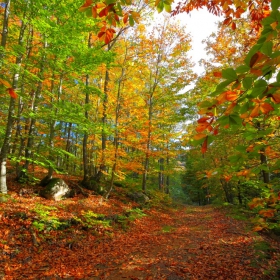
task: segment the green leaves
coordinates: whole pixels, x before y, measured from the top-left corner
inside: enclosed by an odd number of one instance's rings
[[[250,69],[251,68],[246,65],[242,65],[238,67],[237,66],[236,73],[241,73],[242,74],[248,72]]]
[[[272,0],[271,3],[271,7],[273,11],[277,11],[280,6],[280,1],[278,0]]]
[[[245,77],[242,82],[242,84],[244,88],[245,89],[247,90],[251,88],[253,83],[253,78],[251,77]]]
[[[253,88],[251,93],[251,97],[255,98],[260,96],[264,93],[267,88],[267,82],[265,80],[261,79],[261,80],[256,81]]]
[[[273,45],[272,41],[267,41],[269,42],[264,42],[260,50],[262,53],[268,55],[266,56],[271,56],[272,52],[272,49]]]
[[[238,114],[230,114],[232,115],[224,116],[220,117],[217,121],[219,123],[223,126],[228,127],[234,127],[242,125],[242,120]]]
[[[171,12],[171,5],[173,1],[171,0],[156,0],[155,5],[157,9],[158,13],[160,13],[164,10],[169,13]]]
[[[222,76],[223,78],[228,80],[229,81],[233,81],[237,80],[238,77],[237,76],[236,72],[233,68],[230,68],[222,70]]]

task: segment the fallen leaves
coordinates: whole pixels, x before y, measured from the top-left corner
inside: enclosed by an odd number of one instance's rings
[[[172,209],[165,210],[159,209],[144,210],[147,216],[131,222],[131,226],[125,230],[115,227],[110,232],[103,231],[98,233],[90,229],[83,229],[75,225],[65,230],[54,230],[42,232],[34,232],[30,229],[33,212],[29,210],[34,208],[37,203],[43,203],[56,208],[61,217],[68,217],[72,214],[90,210],[99,213],[111,214],[120,213],[127,209],[128,205],[122,203],[116,198],[100,203],[100,197],[92,196],[82,200],[73,199],[60,202],[45,201],[37,197],[19,197],[17,202],[5,203],[5,210],[1,209],[2,218],[0,225],[0,246],[4,253],[4,260],[6,265],[4,269],[7,279],[35,278],[40,279],[51,277],[83,279],[93,277],[104,279],[170,279],[218,279],[263,279],[264,263],[259,263],[256,267],[252,267],[251,263],[256,261],[252,247],[255,238],[253,234],[246,232],[244,223],[227,217],[220,211],[210,206],[202,207],[185,206],[178,210]],[[37,246],[33,245],[32,237],[34,233],[40,240]],[[20,212],[26,215],[14,215]],[[264,217],[268,215],[267,211],[263,213]],[[13,192],[12,197],[18,198]],[[167,232],[166,228],[173,228]]]

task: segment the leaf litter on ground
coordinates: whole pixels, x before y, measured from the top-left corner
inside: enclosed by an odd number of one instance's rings
[[[87,198],[77,197],[58,202],[46,200],[37,196],[20,197],[13,190],[8,201],[0,205],[0,247],[1,251],[0,266],[0,279],[6,280],[35,279],[105,279],[109,280],[128,279],[165,279],[169,280],[192,279],[247,279],[277,279],[277,264],[279,267],[279,243],[267,236],[262,236],[251,231],[246,221],[239,221],[227,216],[223,210],[210,206],[183,206],[176,209],[158,208],[147,209],[143,211],[146,215],[132,220],[125,227],[122,220],[111,227],[105,227],[102,223],[92,227],[87,227],[73,223],[69,226],[61,229],[47,228],[40,230],[34,226],[34,220],[38,219],[38,212],[34,211],[38,205],[43,205],[42,209],[48,209],[48,215],[56,217],[60,220],[66,221],[75,217],[80,217],[85,213],[96,213],[101,215],[122,217],[123,213],[138,206],[133,202],[122,202],[116,196],[105,202],[101,196],[91,195]],[[269,249],[262,254],[258,254],[254,245],[259,242],[269,243]]]

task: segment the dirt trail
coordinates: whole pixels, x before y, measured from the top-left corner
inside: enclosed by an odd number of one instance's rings
[[[163,214],[154,213],[155,215],[140,221],[138,225],[130,232],[114,241],[114,244],[118,244],[123,250],[119,252],[119,257],[112,259],[110,263],[103,267],[104,279],[112,280],[121,279],[164,279],[169,280],[192,279],[268,279],[263,274],[263,270],[255,258],[253,247],[256,237],[253,233],[247,232],[245,224],[227,217],[219,211],[211,207],[188,207],[179,211],[167,214]],[[106,263],[106,251],[103,257]]]
[[[147,216],[133,222],[127,231],[118,230],[110,233],[105,233],[97,238],[92,233],[71,229],[71,242],[61,233],[57,233],[56,239],[44,236],[44,242],[39,242],[38,246],[32,245],[31,237],[18,236],[12,241],[17,251],[11,251],[10,255],[6,255],[4,280],[37,279],[43,280],[64,279],[120,280],[125,279],[144,280],[161,279],[170,280],[223,279],[228,280],[232,279],[239,280],[276,279],[264,275],[264,271],[267,267],[267,261],[256,259],[253,245],[259,237],[246,229],[246,223],[229,218],[219,210],[212,207],[185,207],[178,210],[161,211],[157,210],[148,210]],[[276,252],[271,252],[270,261],[273,265],[276,261]]]

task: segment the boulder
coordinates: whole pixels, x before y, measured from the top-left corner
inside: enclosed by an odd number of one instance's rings
[[[45,187],[45,188],[40,191],[40,196],[41,196],[47,199],[53,199],[56,201],[58,201],[64,198],[67,198],[73,196],[73,193],[69,187],[65,182],[65,181],[59,178],[52,178],[49,182]]]
[[[128,197],[134,201],[140,204],[147,204],[150,200],[148,196],[142,192],[134,192],[129,194],[128,193]]]

